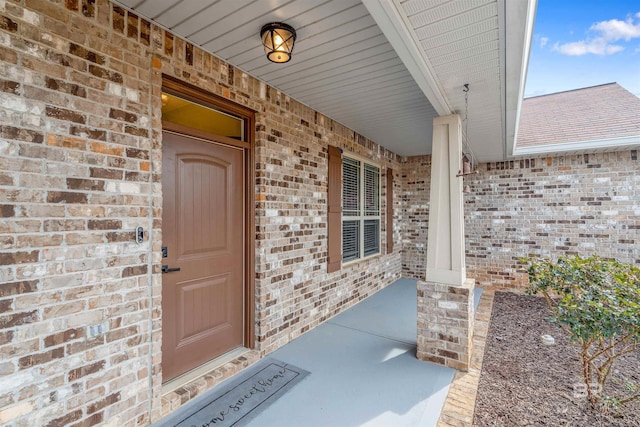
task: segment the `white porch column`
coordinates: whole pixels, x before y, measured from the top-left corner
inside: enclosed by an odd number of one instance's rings
[[[469,369],[472,346],[473,317],[473,293],[474,281],[466,278],[465,261],[464,220],[462,178],[456,176],[461,169],[462,147],[461,120],[458,114],[434,118],[433,132],[429,222],[427,256],[426,282],[418,281],[418,321],[417,358],[462,370]]]

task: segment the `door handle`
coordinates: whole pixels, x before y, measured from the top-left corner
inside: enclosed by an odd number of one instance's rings
[[[167,265],[162,265],[162,266],[161,270],[163,274],[164,273],[176,272],[182,270],[179,268],[169,268],[169,266]]]

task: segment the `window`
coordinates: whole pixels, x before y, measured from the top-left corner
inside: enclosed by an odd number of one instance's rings
[[[208,133],[225,136],[241,141],[245,141],[245,122],[243,119],[213,108],[193,102],[167,92],[162,92],[162,120],[171,122],[175,124],[186,126],[190,128],[204,131]]]
[[[347,262],[367,257],[380,253],[380,168],[365,161],[345,156],[342,163],[342,262]]]

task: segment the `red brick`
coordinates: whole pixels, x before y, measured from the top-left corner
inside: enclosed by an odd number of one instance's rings
[[[0,298],[9,296],[22,294],[36,292],[37,290],[38,283],[37,279],[32,281],[24,281],[4,283],[0,283]]]
[[[73,11],[79,11],[78,0],[65,0],[65,5],[67,9]]]
[[[33,251],[11,252],[0,253],[0,265],[10,265],[28,263],[32,263],[37,262],[39,258],[40,252],[36,250]]]
[[[128,134],[141,137],[145,137],[145,138],[149,136],[148,130],[143,128],[140,128],[132,126],[125,126],[125,132]]]
[[[134,276],[142,275],[147,273],[147,265],[141,265],[137,266],[132,266],[124,268],[122,273],[122,277],[124,278]]]
[[[72,122],[82,124],[86,124],[86,119],[85,115],[69,110],[57,107],[47,106],[45,111],[47,116],[53,118]]]
[[[20,89],[20,83],[17,82],[0,79],[0,92],[3,92],[13,94],[18,94]]]
[[[18,59],[18,55],[17,55],[16,51],[15,51],[3,46],[0,46],[0,60],[1,60],[8,63],[16,64]]]
[[[86,127],[76,126],[71,126],[69,132],[71,134],[77,136],[94,140],[106,141],[106,137],[107,133],[105,130]]]
[[[44,135],[40,132],[23,128],[19,128],[5,125],[0,127],[0,137],[15,140],[36,143],[41,144],[44,139]]]
[[[88,350],[99,346],[104,345],[105,341],[104,334],[93,338],[77,341],[67,344],[66,349],[68,355],[84,352]]]
[[[88,375],[98,372],[104,368],[106,362],[103,360],[78,368],[71,370],[68,374],[68,381],[75,381]]]
[[[83,193],[70,192],[54,191],[50,191],[47,195],[47,201],[50,203],[66,203],[70,204],[72,203],[76,203],[87,204],[87,194]]]
[[[147,46],[151,45],[150,44],[150,40],[151,30],[150,22],[142,18],[141,17],[140,24],[141,22],[140,31],[140,41]]]
[[[0,331],[0,346],[9,343],[13,340],[14,335],[14,331],[8,331],[4,330],[6,331]]]
[[[104,219],[106,220],[88,220],[88,230],[118,230],[122,228],[122,221],[118,220]]]
[[[69,53],[97,64],[101,65],[105,64],[106,61],[104,56],[93,51],[87,49],[74,43],[70,43],[69,49]]]
[[[71,190],[101,191],[104,191],[105,184],[104,181],[76,178],[67,178],[66,182],[67,184],[67,188]]]
[[[15,209],[13,205],[0,205],[0,218],[6,218],[13,217],[15,214]]]
[[[43,353],[35,354],[20,358],[18,362],[20,369],[25,369],[34,366],[49,362],[53,360],[58,359],[64,357],[64,347],[60,347],[48,351]]]
[[[133,241],[135,240],[135,236],[134,232],[108,232],[110,233],[106,233],[106,235],[107,241],[111,243],[116,242],[128,242]]]
[[[126,173],[125,171],[125,179],[126,181],[147,182],[149,179],[149,174],[145,173],[135,172],[131,172],[127,171]]]
[[[127,12],[127,34],[129,38],[137,39],[138,37],[138,16],[131,12]]]
[[[87,414],[91,414],[100,410],[115,403],[119,402],[121,397],[119,391],[118,393],[114,393],[99,401],[91,404],[87,408]]]
[[[12,20],[8,17],[0,15],[0,29],[3,30],[14,33],[18,31],[18,24]]]
[[[9,299],[5,300],[0,300],[0,314],[3,313],[10,311],[11,311],[13,303],[13,301]]]
[[[47,88],[68,94],[79,97],[86,98],[87,96],[87,92],[85,88],[79,85],[65,82],[62,80],[46,76],[45,79],[45,84]]]
[[[137,121],[137,117],[136,115],[129,112],[113,108],[110,109],[109,117],[114,119],[117,120],[124,121],[130,123],[136,123]]]
[[[124,33],[125,23],[125,17],[126,11],[122,8],[118,6],[114,6],[112,15],[113,29],[117,32]]]
[[[90,177],[95,178],[109,179],[122,180],[124,172],[122,170],[101,168],[95,167],[90,167]]]
[[[82,411],[83,410],[79,409],[72,412],[68,413],[49,422],[42,427],[62,427],[67,425],[74,421],[76,421],[82,418]]]
[[[96,0],[82,0],[82,14],[86,17],[90,18],[95,16],[95,11],[96,7],[95,4]]]
[[[94,414],[78,423],[72,425],[71,427],[89,427],[102,423],[104,419],[104,414],[103,412],[99,412]]]
[[[121,74],[116,72],[111,71],[105,68],[99,67],[97,65],[89,64],[89,72],[98,78],[102,78],[117,83],[123,83],[123,78]]]
[[[84,329],[80,328],[76,328],[74,329],[69,329],[65,331],[56,333],[45,337],[44,341],[45,347],[50,347],[65,343],[77,339],[85,337]]]

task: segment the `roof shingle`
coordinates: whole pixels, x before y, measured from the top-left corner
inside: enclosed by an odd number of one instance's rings
[[[527,147],[550,144],[580,142],[636,136],[640,136],[640,99],[616,83],[610,83],[602,85],[523,99],[517,142],[517,147]]]

